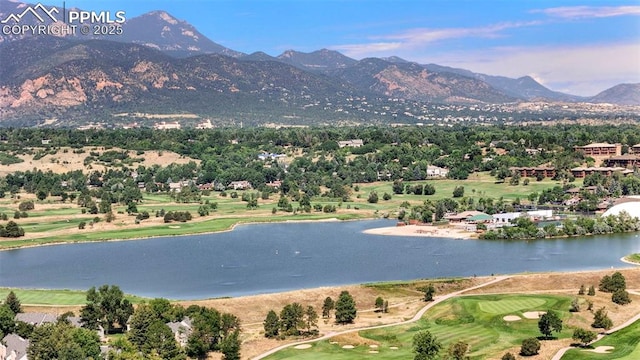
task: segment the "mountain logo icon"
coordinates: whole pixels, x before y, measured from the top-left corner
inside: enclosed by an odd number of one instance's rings
[[[43,23],[47,17],[54,22],[58,22],[54,14],[60,13],[58,9],[54,7],[48,9],[40,3],[39,3],[34,6],[29,6],[22,11],[21,13],[17,14],[12,14],[8,15],[5,19],[1,20],[0,23],[6,24],[12,21],[15,23],[19,23],[22,19],[22,18],[28,14],[30,14],[38,20]]]

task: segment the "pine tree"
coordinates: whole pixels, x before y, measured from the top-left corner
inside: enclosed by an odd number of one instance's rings
[[[279,334],[280,324],[280,320],[278,316],[274,310],[270,310],[263,324],[264,325],[265,337],[270,338],[276,338]]]
[[[5,300],[4,304],[9,307],[10,310],[15,314],[21,313],[22,311],[21,304],[19,300],[13,291],[10,291]]]
[[[353,298],[348,291],[342,291],[335,306],[336,310],[335,313],[336,319],[336,323],[341,324],[353,323],[357,312],[356,308],[356,304]]]

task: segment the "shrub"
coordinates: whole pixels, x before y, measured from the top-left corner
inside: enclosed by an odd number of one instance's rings
[[[612,294],[612,302],[613,302],[620,305],[624,305],[628,304],[632,301],[629,297],[629,293],[625,290],[618,290]]]
[[[520,353],[523,356],[530,356],[537,355],[540,349],[541,345],[539,340],[535,338],[527,338],[522,341],[522,343]]]
[[[595,328],[597,328],[610,329],[613,325],[612,320],[609,318],[605,308],[604,307],[597,310],[594,315],[594,321],[591,326]]]

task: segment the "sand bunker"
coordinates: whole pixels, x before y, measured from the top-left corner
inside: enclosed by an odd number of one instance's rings
[[[503,320],[509,322],[522,320],[521,319],[519,316],[515,315],[508,315],[503,317]]]
[[[374,344],[372,344],[368,346],[373,349],[378,348],[378,345]]]
[[[394,346],[392,346],[388,349],[394,350],[398,350],[398,347]]]
[[[612,346],[599,346],[594,349],[590,350],[586,350],[584,351],[588,351],[596,353],[600,353],[602,354],[604,353],[608,353],[614,349],[616,348]]]
[[[541,311],[529,311],[531,312],[527,312],[523,313],[523,316],[528,319],[539,319],[540,317],[541,316],[545,314],[547,312]]]
[[[296,346],[295,345],[294,349],[307,349],[312,347],[312,345],[310,344],[301,344]]]
[[[352,349],[355,347],[352,345],[345,345],[341,347],[344,349]]]
[[[379,353],[379,351],[375,350],[370,350],[369,353],[371,354],[375,354]]]

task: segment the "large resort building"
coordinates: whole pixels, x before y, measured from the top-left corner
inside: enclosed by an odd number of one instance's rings
[[[594,143],[583,146],[575,146],[576,151],[580,151],[586,156],[595,157],[599,157],[603,156],[607,157],[614,156],[618,156],[622,155],[622,145],[618,143],[617,144],[601,143]]]

